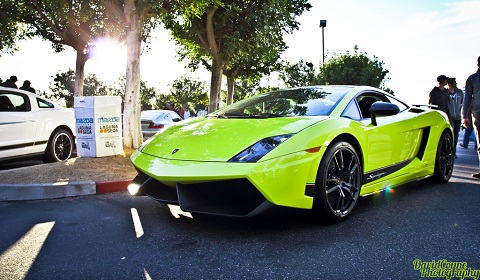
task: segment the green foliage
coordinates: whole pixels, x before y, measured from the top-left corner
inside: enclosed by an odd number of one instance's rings
[[[248,78],[244,77],[246,78],[235,79],[235,90],[236,94],[234,96],[234,102],[236,102],[252,96],[256,94],[256,93],[260,88],[260,78],[256,77]]]
[[[8,11],[3,8],[4,3],[0,1],[0,39],[1,37],[0,44],[0,58],[4,54],[12,54],[19,49],[16,46],[17,41],[25,38],[23,30],[20,24],[10,18],[8,14]]]
[[[141,110],[148,110],[155,106],[156,101],[161,95],[155,87],[149,87],[145,81],[141,79],[140,84],[140,98]],[[122,104],[124,103],[125,97],[126,79],[124,75],[115,82],[114,86],[109,88],[110,94],[120,96],[122,97]]]
[[[163,15],[163,21],[174,37],[178,47],[179,60],[189,59],[189,66],[196,69],[200,64],[212,71],[212,77],[216,76],[214,72],[218,70],[213,65],[220,65],[227,77],[234,79],[239,76],[251,77],[262,74],[267,74],[279,68],[278,62],[281,53],[287,48],[282,36],[299,28],[299,23],[294,19],[312,6],[306,0],[265,0],[260,3],[256,0],[224,0],[220,5],[213,1],[209,6],[208,1],[203,1],[203,5],[197,6],[204,11],[193,14],[188,14],[183,7],[174,5],[167,7],[170,12]],[[218,94],[216,85],[211,85],[210,98],[217,98]]]
[[[54,82],[50,86],[51,93],[43,93],[46,97],[55,100],[64,100],[66,107],[70,108],[74,106],[74,95],[75,73],[72,69],[67,70],[69,71],[59,73],[53,76]],[[84,84],[84,96],[93,96],[108,95],[108,92],[106,84],[98,80],[97,76],[93,74],[89,74],[85,79]]]
[[[46,97],[55,100],[65,100],[65,107],[72,108],[74,105],[74,90],[75,72],[70,69],[66,72],[59,73],[53,76],[54,81],[53,85],[50,84],[51,93],[44,92]]]
[[[172,88],[169,94],[162,94],[154,87],[149,87],[145,81],[140,81],[140,90],[141,110],[164,108],[166,102],[173,103],[178,109],[183,105],[189,105],[191,110],[203,109],[208,106],[208,97],[205,83],[198,80],[184,76],[175,80],[171,86]],[[65,101],[66,107],[73,107],[74,95],[74,90],[75,72],[70,69],[68,71],[59,73],[53,76],[54,83],[50,85],[51,93],[40,93],[43,95],[54,100],[61,100]],[[95,74],[90,74],[85,78],[84,87],[84,96],[114,95],[122,97],[122,103],[124,102],[125,94],[125,76],[119,78],[113,86],[108,86],[97,78]]]
[[[190,78],[186,76],[181,77],[176,79],[171,86],[170,94],[161,94],[157,99],[156,104],[158,108],[164,108],[167,102],[173,104],[176,109],[181,108],[182,105],[185,105],[188,109],[196,111],[208,107],[208,96],[205,83],[198,80],[199,79]]]
[[[384,62],[379,60],[375,55],[372,60],[369,58],[367,53],[358,51],[358,46],[355,45],[353,55],[348,51],[337,54],[335,53],[320,69],[320,76],[319,80],[326,84],[362,85],[366,85],[380,88],[384,87],[385,82],[390,79],[386,76],[390,71],[383,69]]]
[[[385,83],[391,79],[386,75],[390,72],[384,68],[384,62],[379,60],[376,56],[369,58],[367,53],[358,51],[358,47],[354,45],[354,51],[352,55],[349,51],[336,53],[326,61],[324,65],[320,65],[317,69],[312,63],[301,60],[297,63],[293,64],[284,61],[284,66],[279,75],[280,79],[284,82],[287,87],[294,87],[325,84],[337,85],[366,85],[379,88],[393,94],[392,90],[385,87]]]
[[[102,5],[102,1],[66,0],[40,0],[36,1],[26,0],[2,0],[0,8],[9,19],[6,26],[11,28],[9,34],[14,35],[12,40],[28,37],[38,36],[51,42],[54,49],[58,52],[64,50],[66,44],[78,51],[85,51],[88,57],[89,46],[95,36],[107,36],[107,34],[113,34],[119,28],[118,19],[106,16],[105,6]],[[19,33],[22,29],[24,33]]]
[[[317,70],[312,63],[301,60],[298,63],[292,64],[288,62],[284,62],[284,66],[282,70],[279,74],[279,78],[284,82],[287,87],[296,87],[314,85],[319,84],[317,73],[316,75]]]

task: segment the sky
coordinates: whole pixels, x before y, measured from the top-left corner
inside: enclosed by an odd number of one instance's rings
[[[324,42],[326,59],[334,53],[350,51],[357,45],[360,52],[366,52],[371,59],[375,56],[382,61],[390,79],[386,84],[401,99],[411,104],[427,104],[430,90],[437,85],[436,77],[442,74],[457,79],[458,87],[462,89],[468,76],[477,71],[477,59],[480,55],[480,0],[459,1],[447,0],[405,0],[401,1],[387,0],[309,0],[313,7],[298,18],[300,28],[284,38],[289,48],[281,55],[283,59],[295,63],[302,59],[314,63],[317,67],[322,61],[322,31],[319,25],[320,20],[327,20],[327,25],[324,29]],[[50,43],[37,38],[19,43],[20,50],[11,55],[4,54],[0,59],[0,77],[4,80],[15,74],[18,78],[18,86],[28,79],[37,90],[46,91],[53,82],[53,75],[75,68],[76,53],[71,47],[60,53],[55,53],[51,47]],[[141,75],[148,85],[156,87],[166,93],[175,79],[185,75],[204,81],[208,84],[210,80],[210,74],[202,69],[192,73],[184,67],[188,64],[177,59],[175,55],[175,45],[166,30],[159,28],[152,34],[154,38],[149,46],[143,48],[141,63]],[[85,74],[95,74],[102,80],[108,83],[112,83],[125,73],[125,47],[106,44],[99,44],[96,55],[85,64]],[[266,86],[279,84],[275,74],[263,81]]]

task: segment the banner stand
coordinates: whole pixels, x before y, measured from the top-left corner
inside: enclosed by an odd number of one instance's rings
[[[102,157],[114,155],[123,154],[122,127],[121,100],[121,96],[81,96],[79,97],[74,97],[74,104],[77,134],[76,132],[77,155],[83,157]]]

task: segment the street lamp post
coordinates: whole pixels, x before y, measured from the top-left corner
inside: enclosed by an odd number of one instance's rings
[[[328,20],[320,20],[320,26],[322,29],[322,66],[324,63],[324,58],[325,60],[324,51],[324,28],[326,27],[327,21]]]

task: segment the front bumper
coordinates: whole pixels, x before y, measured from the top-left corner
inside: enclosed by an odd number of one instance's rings
[[[311,188],[314,184],[320,158],[319,153],[299,152],[263,162],[252,163],[204,162],[173,160],[156,157],[136,151],[132,156],[132,161],[140,174],[132,181],[131,189],[138,190],[137,195],[145,194],[163,203],[178,204],[183,211],[230,216],[251,216],[264,210],[274,205],[308,209],[312,209],[313,199]]]

